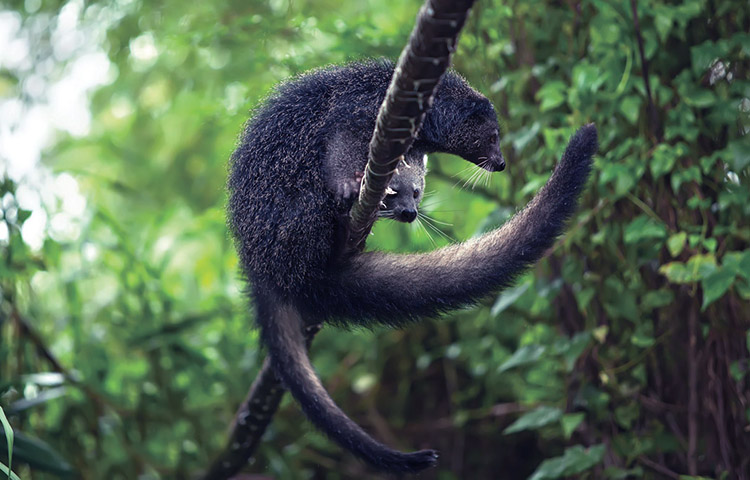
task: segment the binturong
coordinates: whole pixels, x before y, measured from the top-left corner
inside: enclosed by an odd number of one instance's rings
[[[349,325],[400,327],[425,317],[466,306],[507,286],[549,248],[575,210],[580,193],[586,181],[597,146],[596,128],[590,125],[578,130],[550,179],[529,204],[502,227],[470,241],[421,254],[396,254],[369,252],[340,256],[348,213],[356,197],[378,111],[394,71],[393,64],[380,61],[330,67],[308,73],[280,85],[254,112],[232,157],[229,181],[229,218],[260,330],[274,370],[311,422],[340,445],[380,471],[416,473],[437,463],[437,453],[430,449],[403,454],[375,440],[333,403],[314,370],[306,352],[303,327],[322,322]],[[451,152],[489,171],[501,171],[505,164],[500,150],[497,120],[492,104],[455,73],[448,72],[439,84],[433,104],[412,146],[389,185],[380,216],[408,222],[414,219],[424,186],[424,156],[432,152]]]

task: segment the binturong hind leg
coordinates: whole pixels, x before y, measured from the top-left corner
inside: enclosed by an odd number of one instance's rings
[[[431,450],[424,450],[410,453],[403,453],[392,449],[376,441],[346,415],[331,399],[314,370],[307,355],[302,327],[302,319],[297,309],[271,294],[256,291],[254,297],[264,342],[268,347],[273,369],[297,401],[308,418],[322,431],[339,444],[367,462],[373,467],[379,470],[397,473],[415,473],[434,465],[437,459],[437,453]]]
[[[489,294],[497,292],[508,286],[529,266],[539,260],[562,232],[566,222],[576,210],[579,196],[591,171],[592,159],[598,148],[596,127],[592,123],[578,130],[571,139],[562,158],[548,181],[527,206],[501,227],[472,240],[422,254],[392,254],[375,252],[358,255],[348,260],[319,287],[318,298],[331,300],[317,302],[321,307],[323,316],[333,319],[341,318],[363,324],[377,323],[398,326],[404,322],[468,305]]]

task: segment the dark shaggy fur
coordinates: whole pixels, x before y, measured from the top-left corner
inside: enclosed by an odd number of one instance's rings
[[[353,201],[345,185],[365,167],[370,136],[393,71],[392,64],[371,62],[314,71],[282,85],[258,110],[248,125],[233,158],[229,183],[229,214],[243,269],[250,282],[263,341],[268,347],[273,367],[311,421],[333,439],[378,469],[394,472],[416,472],[436,463],[436,453],[430,450],[402,454],[374,440],[342,412],[326,392],[307,358],[301,328],[304,323],[334,320],[365,325],[376,323],[394,325],[468,304],[478,298],[507,286],[526,267],[537,260],[563,230],[565,220],[573,213],[578,196],[588,174],[597,143],[595,127],[584,127],[574,136],[562,160],[549,181],[526,208],[504,226],[470,242],[419,255],[367,253],[341,260],[336,254],[339,248],[337,230]],[[497,121],[491,104],[456,75],[449,72],[438,87],[434,103],[407,158],[414,160],[433,150],[456,154],[491,171],[505,166],[499,150]]]

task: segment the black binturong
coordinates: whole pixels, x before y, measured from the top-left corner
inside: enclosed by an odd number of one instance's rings
[[[370,252],[341,257],[343,232],[367,158],[367,150],[376,116],[394,70],[389,62],[368,62],[318,70],[281,85],[257,110],[248,124],[233,156],[229,183],[229,220],[251,292],[262,340],[269,350],[272,366],[308,417],[321,431],[375,468],[392,472],[417,472],[436,463],[437,455],[432,449],[403,454],[376,441],[344,413],[328,395],[308,359],[302,328],[322,321],[342,324],[403,326],[409,322],[472,303],[507,286],[552,245],[575,210],[597,148],[597,133],[593,124],[582,128],[572,137],[566,152],[549,180],[529,204],[502,227],[470,241],[422,254],[404,255]],[[423,156],[432,152],[453,153],[490,171],[501,170],[505,163],[499,149],[499,131],[493,105],[456,74],[446,73],[436,92],[434,104],[404,162],[411,167],[423,168],[391,179],[391,194],[424,189]],[[392,208],[416,209],[421,192],[413,206],[393,197]],[[411,211],[391,217],[405,222],[413,218]]]

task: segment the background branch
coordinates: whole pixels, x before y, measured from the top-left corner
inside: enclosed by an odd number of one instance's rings
[[[270,365],[270,359],[266,357],[259,373],[252,385],[245,399],[238,409],[230,429],[229,437],[225,448],[215,459],[204,476],[202,480],[219,480],[229,478],[237,473],[249,461],[260,442],[261,438],[278,407],[285,391]],[[317,324],[306,327],[305,332],[308,350],[315,335],[323,325]]]
[[[637,11],[637,4],[636,0],[631,0],[630,3],[633,16],[634,25],[638,46],[642,69],[642,75],[647,96],[647,109],[649,130],[655,138],[657,143],[661,141],[661,131],[658,119],[658,115],[651,90],[649,76],[649,64],[645,54],[644,43],[641,31],[641,28]]]

